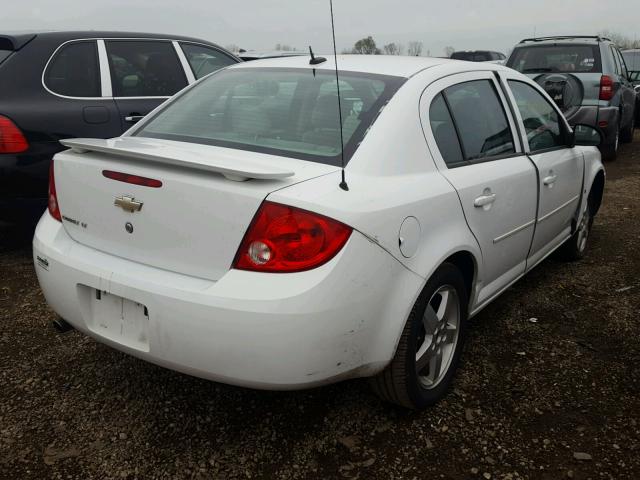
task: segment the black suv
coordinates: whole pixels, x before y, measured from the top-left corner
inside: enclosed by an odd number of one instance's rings
[[[46,208],[49,163],[53,155],[64,148],[58,143],[60,139],[78,137],[108,138],[119,136],[133,124],[178,91],[205,75],[241,60],[214,44],[196,39],[172,36],[132,33],[91,31],[87,32],[54,32],[11,35],[0,35],[0,221],[33,224]]]
[[[505,65],[529,76],[545,89],[563,111],[570,124],[586,124],[601,128],[605,135],[602,153],[605,159],[612,160],[616,157],[620,141],[631,143],[635,126],[635,114],[636,95],[623,56],[616,45],[610,39],[598,36],[560,36],[526,39],[521,41],[514,49]]]

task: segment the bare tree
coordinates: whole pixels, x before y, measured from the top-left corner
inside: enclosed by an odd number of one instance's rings
[[[354,46],[353,53],[360,54],[375,55],[379,55],[381,52],[379,48],[378,49],[374,40],[371,36],[367,37],[357,41]]]
[[[619,48],[623,49],[640,48],[640,40],[636,39],[633,40],[627,36],[618,32],[607,30],[603,30],[598,33],[598,35],[611,39]]]
[[[422,53],[423,47],[423,43],[419,41],[411,41],[410,43],[409,41],[407,53],[410,56],[420,56]]]
[[[444,53],[447,58],[450,58],[451,56],[456,50],[453,46],[448,46],[444,48]]]
[[[386,55],[402,55],[404,49],[403,45],[398,43],[393,42],[383,46],[383,50]]]

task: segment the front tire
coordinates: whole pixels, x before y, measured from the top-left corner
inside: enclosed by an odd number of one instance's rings
[[[615,161],[617,158],[617,154],[619,149],[620,139],[620,130],[618,125],[615,131],[615,136],[609,144],[602,148],[602,156],[603,160],[608,161]]]
[[[620,140],[624,143],[631,143],[633,140],[636,121],[636,114],[634,111],[634,115],[632,117],[629,127],[621,132],[621,135]]]
[[[446,262],[430,278],[412,309],[404,328],[394,357],[389,365],[379,374],[370,380],[373,390],[384,400],[411,409],[422,409],[435,403],[445,395],[451,383],[458,366],[466,334],[468,295],[463,276],[458,268]]]
[[[594,220],[589,203],[587,201],[587,205],[581,219],[580,223],[572,236],[560,248],[560,253],[562,258],[568,261],[576,261],[584,258],[591,229]]]

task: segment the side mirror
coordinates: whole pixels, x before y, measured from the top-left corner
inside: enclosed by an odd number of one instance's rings
[[[598,147],[601,145],[604,138],[600,130],[592,126],[583,124],[578,124],[573,127],[573,146],[594,146]]]

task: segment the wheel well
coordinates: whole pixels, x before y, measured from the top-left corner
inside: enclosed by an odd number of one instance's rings
[[[595,215],[598,211],[601,205],[603,197],[605,181],[604,173],[601,171],[599,171],[596,176],[594,180],[588,197],[589,205],[591,212],[591,216]]]
[[[452,255],[445,260],[445,262],[450,263],[457,267],[461,272],[464,278],[465,286],[470,299],[472,295],[473,287],[476,270],[475,260],[472,254],[467,251],[461,251]]]

